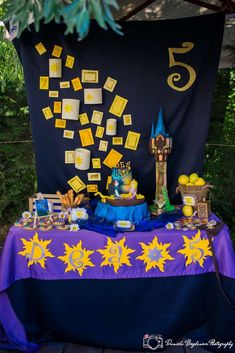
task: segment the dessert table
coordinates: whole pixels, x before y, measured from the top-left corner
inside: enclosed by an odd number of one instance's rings
[[[7,236],[0,261],[0,337],[2,341],[25,352],[35,351],[45,342],[58,340],[108,348],[127,350],[143,350],[143,337],[147,334],[161,335],[164,340],[171,339],[175,342],[183,337],[204,343],[213,340],[224,342],[235,341],[235,309],[231,307],[222,294],[217,282],[211,249],[205,230],[181,230],[161,228],[143,232],[123,232],[111,237],[90,230],[68,231],[53,230],[49,231],[29,230],[13,226]],[[213,245],[218,264],[222,286],[231,301],[235,303],[235,256],[228,229],[225,224],[223,228],[213,239]],[[218,345],[210,343],[207,349],[217,351]]]

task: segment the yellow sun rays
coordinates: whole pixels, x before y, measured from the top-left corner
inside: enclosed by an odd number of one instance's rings
[[[162,272],[164,272],[164,266],[166,261],[169,260],[174,260],[174,258],[170,255],[168,250],[167,250],[171,244],[172,243],[164,244],[158,242],[158,239],[156,235],[151,243],[146,244],[141,242],[140,244],[142,247],[142,255],[137,257],[136,259],[142,260],[146,266],[145,271],[147,272],[151,269],[156,267]]]
[[[24,246],[23,245],[24,250],[17,253],[19,254],[26,257],[29,261],[28,262],[28,266],[29,268],[32,264],[36,264],[39,263],[42,268],[45,268],[45,262],[48,257],[54,257],[54,256],[49,250],[47,247],[51,242],[51,240],[46,240],[38,239],[38,233],[36,232],[33,237],[28,241],[22,237],[21,240],[23,242]]]
[[[60,67],[58,63],[54,63],[50,65],[50,70],[55,73],[57,73],[59,71]]]
[[[83,159],[79,156],[77,156],[75,160],[75,162],[77,165],[81,165],[83,163]]]
[[[64,107],[64,111],[67,113],[69,113],[73,111],[73,106],[69,104],[66,104]]]
[[[77,245],[72,245],[71,248],[68,244],[64,243],[65,249],[65,251],[64,256],[60,256],[57,258],[64,262],[67,266],[65,270],[65,274],[66,273],[70,271],[77,271],[81,277],[88,266],[90,267],[94,267],[95,265],[91,262],[90,257],[90,255],[94,253],[94,251],[88,250],[82,247],[82,243],[81,239]]]
[[[124,236],[120,241],[116,241],[112,242],[113,241],[109,238],[108,237],[107,243],[104,249],[101,249],[97,250],[101,255],[102,253],[103,261],[100,266],[102,267],[105,266],[113,266],[115,274],[116,273],[117,273],[120,267],[124,265],[124,264],[128,266],[132,266],[130,262],[130,257],[129,255],[135,251],[135,250],[128,248],[125,244],[126,239]]]
[[[86,96],[86,100],[90,101],[94,99],[92,98],[94,98],[92,94],[87,94]]]
[[[199,263],[199,264],[202,268],[205,260],[206,260],[207,256],[212,256],[212,253],[209,246],[209,240],[207,239],[202,239],[200,230],[198,230],[198,232],[191,239],[187,238],[189,237],[183,236],[184,242],[184,249],[177,250],[179,254],[180,253],[184,255],[187,259],[185,264],[187,268],[187,266],[192,263]]]
[[[109,124],[107,129],[112,132],[113,130],[114,132],[115,127],[114,126],[110,124],[110,126]]]

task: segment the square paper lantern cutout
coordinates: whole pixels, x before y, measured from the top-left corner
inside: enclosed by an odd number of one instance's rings
[[[49,106],[44,108],[43,107],[42,111],[46,120],[53,118],[53,114],[50,107]]]
[[[125,144],[125,148],[133,150],[136,150],[137,149],[140,137],[140,135],[142,134],[131,131],[128,131],[128,132]]]
[[[85,125],[89,123],[89,119],[87,113],[83,113],[79,115],[79,117],[81,125]]]
[[[89,193],[93,193],[98,192],[98,185],[96,184],[88,184],[87,187],[87,192]]]
[[[40,76],[39,79],[39,89],[42,90],[48,90],[49,88],[49,77],[47,76]]]
[[[55,44],[52,52],[52,56],[59,58],[61,55],[63,48],[60,46],[56,45]]]
[[[80,100],[72,99],[63,99],[62,102],[62,119],[73,120],[78,120],[79,116],[79,114]]]
[[[52,98],[58,98],[59,96],[59,91],[54,91],[50,90],[49,93],[49,97]]]
[[[122,154],[117,151],[113,149],[111,149],[111,150],[103,162],[103,164],[109,167],[110,168],[112,168],[116,166],[122,158],[123,156]]]
[[[73,139],[74,137],[74,131],[72,130],[64,130],[63,137],[64,138]]]
[[[62,61],[63,60],[59,59],[50,58],[49,61],[49,77],[52,78],[61,78],[62,76]]]
[[[85,83],[98,83],[99,79],[99,72],[96,70],[82,70],[82,82]]]
[[[79,130],[80,140],[81,138],[81,143],[83,147],[87,146],[92,145],[94,144],[94,140],[91,128],[89,128],[85,129]]]
[[[101,151],[106,152],[108,148],[108,141],[102,140],[101,140],[99,144],[99,151]]]
[[[78,193],[82,190],[86,188],[86,186],[80,178],[76,175],[76,176],[67,181],[67,182],[72,188],[76,193]]]
[[[75,57],[68,55],[67,54],[66,59],[65,66],[72,69],[74,64],[75,58]]]
[[[109,112],[116,116],[121,117],[125,108],[127,104],[128,100],[118,95],[116,95],[114,99],[110,108]]]
[[[39,55],[41,55],[45,53],[47,51],[45,47],[41,41],[40,44],[39,42],[36,46],[35,44],[35,47]]]
[[[85,88],[84,91],[84,104],[102,104],[102,89],[100,88],[88,88],[90,89]]]
[[[103,87],[105,89],[111,92],[113,92],[114,89],[116,85],[117,82],[118,81],[110,77],[108,77]]]
[[[67,150],[69,151],[65,151],[65,164],[74,164],[75,162],[75,151],[73,150]]]
[[[103,138],[104,132],[104,127],[98,126],[97,127],[96,131],[95,136],[99,138]]]
[[[103,114],[103,112],[94,110],[92,114],[91,123],[99,125],[101,125]]]

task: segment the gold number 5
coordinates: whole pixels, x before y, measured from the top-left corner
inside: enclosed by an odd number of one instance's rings
[[[179,87],[177,86],[173,83],[179,81],[181,78],[181,74],[176,72],[175,72],[168,76],[167,81],[168,85],[175,90],[180,91],[185,91],[191,87],[194,82],[196,78],[196,73],[194,69],[189,65],[182,62],[176,61],[174,57],[174,54],[183,54],[189,52],[194,47],[194,43],[190,42],[183,42],[182,44],[182,48],[168,48],[169,56],[169,67],[178,66],[184,67],[188,72],[189,74],[189,79],[186,85]]]

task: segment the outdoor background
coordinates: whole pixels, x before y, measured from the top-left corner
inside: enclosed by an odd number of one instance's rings
[[[3,40],[3,28],[0,28],[0,142],[0,246],[2,245],[10,225],[20,217],[22,212],[28,209],[28,197],[37,191],[33,145],[30,127],[30,122],[23,76],[21,66],[11,43]],[[235,68],[218,70],[216,86],[214,92],[214,97],[208,141],[206,148],[204,176],[208,183],[215,185],[211,197],[212,209],[230,228],[233,241],[235,242],[235,153]]]

